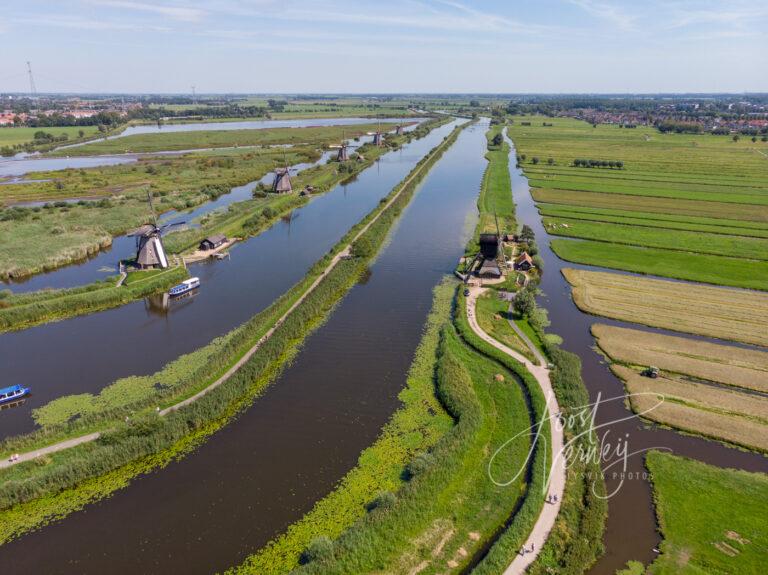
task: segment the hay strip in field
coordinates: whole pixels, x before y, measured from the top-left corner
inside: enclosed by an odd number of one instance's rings
[[[612,366],[613,371],[624,380],[633,410],[638,413],[642,413],[644,418],[679,429],[750,448],[768,451],[768,425],[759,420],[750,412],[750,417],[735,414],[737,410],[746,406],[746,402],[762,400],[762,413],[764,418],[768,401],[762,398],[752,397],[736,392],[708,388],[702,384],[689,384],[691,389],[684,389],[684,383],[665,379],[653,380],[643,377],[630,369],[620,366]],[[715,407],[724,411],[712,411]],[[649,392],[658,394],[652,396]]]
[[[768,294],[736,289],[715,287],[602,272],[596,272],[564,268],[562,273],[573,288],[573,300],[581,310],[589,313],[676,331],[690,333],[760,345],[768,347]]]
[[[620,378],[624,381],[629,393],[656,393],[662,395],[669,400],[713,412],[719,412],[726,415],[760,419],[761,425],[768,425],[768,397],[728,389],[705,383],[689,381],[679,377],[663,375],[655,379],[642,376],[638,371],[624,366],[614,365],[610,368]]]
[[[614,361],[643,366],[653,365],[670,372],[679,373],[728,385],[760,391],[768,392],[768,352],[752,350],[625,328],[610,326],[603,324],[596,324],[591,327],[600,348]]]

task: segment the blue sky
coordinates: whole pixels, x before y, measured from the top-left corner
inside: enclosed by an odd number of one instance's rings
[[[226,92],[621,92],[768,91],[768,0],[505,0],[395,0],[379,1],[357,0],[3,0],[0,12],[0,91],[28,91],[25,62],[31,60],[38,91],[155,92],[188,92],[193,84],[199,93]]]

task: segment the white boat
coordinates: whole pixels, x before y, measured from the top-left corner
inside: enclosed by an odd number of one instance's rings
[[[198,277],[192,277],[173,287],[168,292],[170,296],[179,296],[197,288],[200,286],[200,281]]]

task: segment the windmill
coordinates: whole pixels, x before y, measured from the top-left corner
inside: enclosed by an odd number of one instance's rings
[[[277,168],[275,171],[275,177],[273,181],[272,191],[275,193],[288,193],[292,191],[292,186],[290,178],[290,173],[287,161],[285,157],[285,150],[283,150],[285,166],[284,168]]]
[[[182,225],[186,222],[175,222],[159,226],[152,202],[151,192],[147,191],[148,201],[152,218],[152,222],[144,225],[132,231],[128,235],[136,238],[136,265],[141,269],[161,268],[162,269],[169,267],[168,259],[161,241],[162,236],[174,226]]]
[[[383,143],[383,135],[381,131],[381,125],[379,120],[377,131],[374,133],[373,138],[373,145],[377,146],[381,146]]]
[[[403,135],[404,131],[402,124],[398,124],[395,134],[396,136],[400,136]]]
[[[345,133],[343,132],[342,140],[337,156],[337,160],[340,162],[346,161],[349,159],[348,152],[348,143],[345,137]]]

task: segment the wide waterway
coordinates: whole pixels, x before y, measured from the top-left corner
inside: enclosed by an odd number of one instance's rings
[[[391,237],[365,280],[352,289],[325,324],[309,337],[295,361],[252,406],[190,455],[142,478],[109,498],[4,546],[0,555],[0,571],[23,574],[47,572],[55,565],[55,573],[165,573],[208,574],[238,563],[307,512],[355,464],[361,450],[372,443],[399,403],[396,396],[401,390],[431,304],[433,286],[453,270],[473,227],[478,189],[486,163],[484,159],[486,123],[467,128],[428,175],[391,233]],[[236,289],[249,293],[255,280],[243,277]]]
[[[582,375],[593,403],[601,396],[601,402],[597,410],[597,424],[606,426],[597,430],[598,439],[605,445],[615,449],[619,440],[626,443],[629,453],[636,453],[627,458],[626,471],[618,456],[602,462],[609,494],[615,492],[608,501],[609,514],[604,541],[607,552],[589,572],[593,575],[612,575],[630,559],[650,563],[657,556],[653,550],[659,543],[650,487],[644,465],[644,453],[653,448],[667,449],[675,453],[722,467],[742,468],[753,471],[768,471],[768,461],[763,456],[727,447],[719,443],[642,423],[625,405],[623,383],[613,375],[603,358],[594,350],[595,342],[589,330],[595,322],[680,336],[684,335],[589,315],[580,311],[571,300],[571,289],[560,271],[567,267],[621,273],[617,271],[573,264],[560,260],[549,247],[550,237],[543,225],[531,195],[527,179],[515,165],[516,152],[511,141],[510,172],[519,225],[527,224],[533,228],[544,265],[540,302],[548,310],[552,326],[547,330],[560,336],[564,339],[563,348],[580,356],[583,366]]]
[[[74,262],[46,273],[38,274],[5,283],[0,280],[0,287],[7,287],[17,293],[33,291],[45,288],[61,289],[90,283],[115,274],[119,260],[131,257],[135,252],[135,239],[122,235],[114,238],[111,246],[83,261]],[[176,124],[159,129],[155,126],[137,126],[129,128],[115,138],[138,133],[151,133],[159,131],[191,131],[261,129],[280,127],[302,127],[334,125],[352,125],[372,121],[364,118],[336,118],[332,119],[262,121]],[[68,168],[88,168],[112,165],[135,161],[140,155],[112,155],[63,158],[38,158],[25,154],[23,158],[0,160],[0,177],[7,176],[19,177],[30,171],[57,170]],[[172,219],[166,217],[163,221],[189,220],[238,201],[250,198],[251,192],[260,181],[270,183],[273,177],[271,173],[258,180],[233,188],[231,192],[197,208],[191,213],[186,213]],[[291,169],[300,170],[325,161],[328,156],[326,152],[318,162],[297,164]],[[360,142],[349,142],[352,149],[371,138],[361,138]],[[407,119],[391,119],[387,122],[405,121]],[[405,130],[411,130],[416,126],[410,126]],[[154,155],[166,153],[157,151]]]
[[[426,137],[407,144],[400,150],[387,153],[373,166],[359,174],[356,179],[312,200],[261,234],[232,247],[230,260],[207,262],[190,265],[190,274],[200,277],[202,285],[195,296],[164,306],[153,298],[137,301],[115,309],[41,325],[22,331],[0,334],[0,363],[3,367],[3,381],[31,386],[32,394],[20,407],[0,411],[0,438],[33,429],[30,411],[60,396],[76,393],[96,392],[120,377],[153,373],[178,356],[196,349],[243,322],[267,306],[305,275],[308,269],[407,175],[419,160],[445,137],[458,122],[452,122],[434,130]]]

